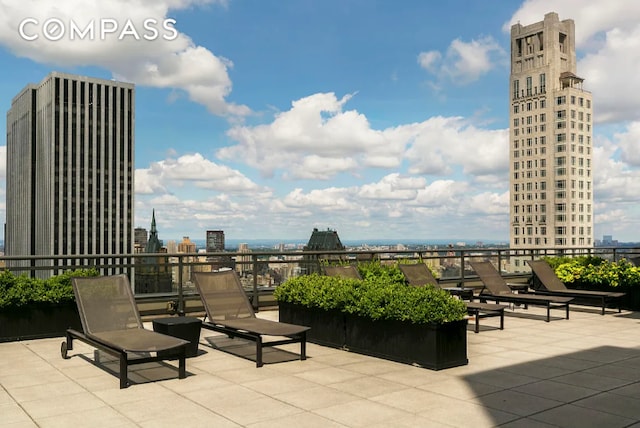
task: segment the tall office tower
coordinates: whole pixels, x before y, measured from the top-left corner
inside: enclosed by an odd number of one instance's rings
[[[206,252],[221,252],[225,250],[225,238],[224,231],[220,230],[207,230],[206,233]]]
[[[560,21],[556,13],[547,13],[542,22],[524,26],[518,24],[511,26],[510,129],[510,248],[587,248],[593,246],[592,129],[592,95],[583,89],[583,79],[576,75],[575,28],[573,19]]]
[[[133,225],[134,211],[133,199],[134,177],[134,84],[124,83],[53,72],[38,84],[28,84],[13,100],[7,116],[6,253],[12,256],[34,256],[115,255],[133,253],[134,231]],[[25,266],[53,266],[86,265],[86,261],[76,260],[47,261],[16,263]],[[122,259],[97,260],[115,267],[102,271],[106,273],[120,272],[117,267]]]

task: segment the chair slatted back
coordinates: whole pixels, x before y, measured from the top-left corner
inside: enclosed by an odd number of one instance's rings
[[[401,270],[407,281],[409,285],[414,286],[419,286],[432,285],[438,287],[440,287],[436,279],[431,272],[427,265],[423,263],[418,263],[416,264],[398,264],[399,269]]]
[[[362,279],[362,278],[356,266],[350,265],[342,265],[338,266],[324,266],[324,272],[326,276],[329,276],[350,279]]]
[[[482,262],[470,262],[473,269],[480,278],[484,285],[489,291],[491,294],[496,295],[513,294],[513,292],[499,272],[490,261],[486,261]]]
[[[72,278],[72,284],[83,329],[86,334],[91,334],[110,331],[139,328],[144,328],[140,317],[130,283],[126,275],[120,275],[93,277],[82,277]]]
[[[194,273],[195,284],[205,308],[207,314],[207,318],[211,321],[220,320],[228,320],[248,318],[255,318],[255,313],[247,297],[240,281],[235,271],[231,270],[217,272],[200,272]]]
[[[535,261],[527,261],[536,277],[537,277],[545,288],[550,291],[567,291],[567,287],[565,285],[556,275],[553,269],[546,261],[542,260],[537,260]]]

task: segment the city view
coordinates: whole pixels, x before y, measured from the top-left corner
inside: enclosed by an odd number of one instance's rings
[[[0,307],[0,427],[115,426],[130,427],[317,428],[640,427],[640,203],[640,2],[629,0],[521,0],[517,2],[393,0],[160,0],[132,2],[128,0],[0,0],[0,98],[7,118],[0,125]]]

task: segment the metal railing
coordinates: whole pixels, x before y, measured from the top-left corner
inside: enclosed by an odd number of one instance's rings
[[[394,263],[401,261],[421,260],[440,274],[439,282],[468,286],[479,282],[469,263],[476,260],[491,260],[504,275],[512,280],[527,281],[531,274],[526,261],[546,256],[597,256],[612,261],[640,257],[640,247],[550,248],[543,249],[475,248],[433,248],[425,247],[400,249],[377,249],[333,251],[256,251],[252,252],[174,253],[62,256],[0,256],[0,262],[13,273],[45,278],[73,269],[86,269],[93,268],[106,275],[124,273],[129,276],[142,312],[151,315],[179,312],[201,312],[202,308],[191,278],[193,272],[226,269],[234,269],[238,272],[245,289],[255,308],[275,304],[272,295],[274,289],[288,278],[320,271],[323,263],[350,263],[377,260],[383,263]]]

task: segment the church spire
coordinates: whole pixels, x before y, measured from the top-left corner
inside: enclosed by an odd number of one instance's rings
[[[155,213],[155,209],[153,209],[152,216],[151,228],[149,238],[145,250],[146,253],[156,253],[161,251],[162,246],[159,240],[156,226]]]
[[[153,234],[157,234],[156,224],[155,215],[155,209],[153,209],[152,213],[152,217],[151,228],[150,232],[153,236]]]

